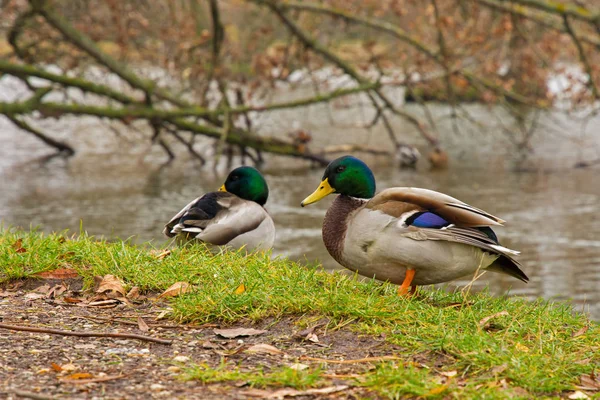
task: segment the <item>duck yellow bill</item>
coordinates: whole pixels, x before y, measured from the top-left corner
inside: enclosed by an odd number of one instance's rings
[[[335,189],[331,187],[328,181],[328,177],[322,181],[318,188],[310,195],[304,199],[301,203],[302,207],[316,202],[322,199],[328,195],[335,192]]]
[[[225,184],[223,184],[219,189],[219,191],[223,192],[227,192],[226,187],[225,189]]]

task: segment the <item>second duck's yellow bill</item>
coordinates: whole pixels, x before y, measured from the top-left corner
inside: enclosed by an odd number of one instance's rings
[[[328,181],[328,178],[327,178],[321,182],[319,186],[312,194],[307,197],[301,202],[301,206],[303,207],[310,204],[314,203],[322,199],[328,195],[335,192],[335,189],[331,187]]]

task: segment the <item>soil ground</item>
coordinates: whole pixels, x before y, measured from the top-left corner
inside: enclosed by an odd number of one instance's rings
[[[370,363],[346,364],[327,364],[327,374],[331,376],[333,386],[341,389],[329,394],[307,391],[277,388],[260,389],[248,387],[245,382],[232,382],[205,384],[197,380],[187,381],[181,378],[186,366],[203,363],[215,369],[223,362],[232,363],[247,371],[259,368],[268,371],[281,366],[300,363],[308,357],[344,360],[388,355],[399,350],[383,339],[357,334],[347,327],[334,331],[325,331],[323,323],[312,330],[318,341],[304,340],[307,332],[300,332],[293,318],[269,320],[253,325],[236,325],[228,328],[242,327],[267,330],[262,335],[226,339],[215,334],[216,325],[188,326],[157,319],[168,307],[167,303],[159,303],[148,300],[129,306],[122,304],[109,308],[85,307],[65,301],[80,296],[81,282],[76,279],[64,284],[68,288],[56,299],[46,289],[62,282],[30,280],[14,283],[0,291],[0,316],[3,324],[78,331],[132,333],[172,340],[172,345],[167,345],[131,339],[92,337],[88,338],[0,329],[0,397],[7,399],[33,398],[44,399],[181,399],[312,398],[354,399],[359,398],[379,398],[377,394],[362,388],[353,388],[351,381],[346,379],[371,367]],[[250,354],[244,350],[257,343],[270,344],[285,354]],[[140,317],[150,328],[145,332],[141,331],[137,321]]]

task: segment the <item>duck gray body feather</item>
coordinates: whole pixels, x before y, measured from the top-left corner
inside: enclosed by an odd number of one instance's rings
[[[213,245],[237,248],[245,247],[249,250],[267,250],[272,247],[275,237],[275,228],[272,218],[262,206],[255,202],[242,199],[233,194],[226,192],[212,192],[194,200],[187,205],[166,224],[163,233],[169,237],[182,237],[186,240],[196,239]]]
[[[369,201],[338,195],[327,212],[323,226],[323,237],[326,248],[335,260],[345,267],[362,275],[398,284],[402,283],[407,269],[415,269],[414,285],[425,285],[449,281],[474,273],[479,269],[505,273],[527,282],[527,277],[520,269],[520,264],[511,257],[519,253],[502,246],[477,228],[492,225],[501,225],[502,220],[449,196],[431,190],[411,188],[394,188],[383,191]],[[437,229],[411,226],[409,217],[431,210],[449,223],[445,226]]]

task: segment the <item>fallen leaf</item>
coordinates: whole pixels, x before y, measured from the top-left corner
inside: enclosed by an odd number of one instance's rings
[[[97,293],[103,294],[109,298],[124,297],[126,293],[124,288],[120,281],[113,275],[105,275],[102,279],[96,292]]]
[[[291,365],[290,364],[290,369],[296,370],[297,371],[301,371],[309,368],[310,367],[306,364],[300,363],[295,363]]]
[[[22,247],[22,238],[19,238],[18,240],[14,242],[12,246],[16,253],[24,253],[27,251],[26,249]]]
[[[138,287],[137,286],[133,286],[135,287],[132,287],[128,293],[127,292],[126,298],[133,300],[134,300],[140,297],[140,292]]]
[[[230,339],[242,336],[254,336],[262,334],[268,331],[264,330],[259,330],[251,328],[236,328],[232,329],[214,329],[213,332],[217,335]]]
[[[67,297],[63,298],[63,300],[67,303],[78,303],[82,302],[82,300],[77,298]]]
[[[508,367],[508,365],[506,364],[501,364],[503,365],[493,367],[490,371],[492,374],[497,375],[505,371]]]
[[[7,297],[13,297],[17,296],[17,293],[15,292],[2,291],[1,293],[0,291],[0,298]]]
[[[207,349],[220,349],[223,348],[219,345],[215,343],[213,343],[209,341],[206,341],[202,343],[202,348]]]
[[[147,325],[141,317],[137,317],[139,318],[137,320],[139,329],[143,332],[147,332],[149,329],[148,325]]]
[[[572,334],[572,338],[575,338],[583,335],[588,331],[589,327],[588,325],[585,325],[576,332]]]
[[[457,371],[455,370],[451,371],[443,371],[442,370],[441,375],[448,377],[453,377],[457,375]]]
[[[309,333],[306,337],[305,339],[314,343],[319,343],[319,340],[317,335],[313,333]]]
[[[568,398],[571,399],[589,399],[590,397],[586,394],[580,391],[575,391],[575,392],[569,395]]]
[[[61,284],[62,285],[56,285],[51,288],[46,296],[46,297],[50,298],[54,298],[58,297],[67,291],[67,287]]]
[[[523,352],[528,352],[531,350],[528,347],[520,343],[516,343],[515,347],[519,350]]]
[[[243,284],[241,284],[235,289],[234,294],[243,294],[246,290],[245,285]]]
[[[24,298],[28,300],[33,300],[42,299],[46,297],[46,295],[41,293],[28,293],[24,295]]]
[[[256,344],[247,349],[246,352],[251,353],[262,354],[260,353],[272,354],[277,355],[284,354],[284,352],[271,345],[267,344]]]
[[[438,386],[430,390],[425,396],[425,397],[438,395],[442,393],[448,389],[448,386],[446,385],[440,385],[442,386]]]
[[[65,371],[68,372],[73,371],[77,369],[77,366],[69,363],[61,366],[61,371]]]
[[[171,313],[171,310],[162,310],[159,315],[155,318],[155,321],[157,321],[167,318],[165,317]]]
[[[65,377],[65,379],[71,379],[75,380],[84,379],[89,379],[93,377],[93,375],[89,373],[75,373]]]
[[[160,298],[164,298],[175,297],[188,292],[191,290],[191,286],[189,283],[185,282],[176,282],[167,289],[160,295],[158,296],[159,300]]]
[[[51,367],[54,371],[59,372],[63,371],[62,370],[62,367],[59,365],[53,362],[51,363]]]
[[[48,271],[36,274],[35,276],[44,279],[52,279],[61,280],[77,278],[79,275],[76,270],[68,268],[60,268],[50,271]]]
[[[501,316],[508,315],[510,314],[506,311],[504,310],[486,317],[480,320],[478,326],[479,324],[479,327],[483,328],[490,319],[495,318]]]
[[[581,387],[579,388],[583,390],[600,391],[600,376],[597,375],[593,373],[591,374],[585,374],[580,377]]]
[[[153,255],[158,259],[163,259],[171,254],[171,250],[167,249],[165,250],[152,250],[151,253]]]

